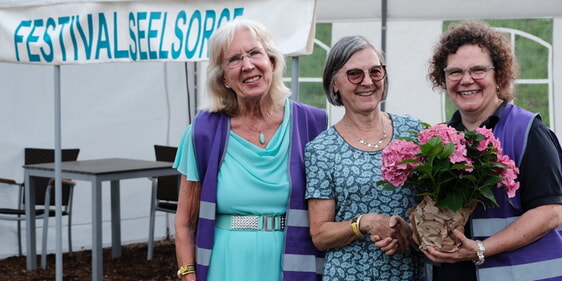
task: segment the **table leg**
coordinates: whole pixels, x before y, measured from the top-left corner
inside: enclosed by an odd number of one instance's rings
[[[120,203],[120,188],[118,179],[111,182],[111,214],[112,236],[112,258],[116,258],[121,256],[121,240]]]
[[[102,233],[102,197],[101,199],[102,192],[101,188],[102,186],[101,181],[96,178],[96,179],[92,181],[92,249],[92,281],[103,281],[103,256]]]
[[[36,232],[35,205],[35,201],[36,191],[34,187],[34,183],[32,177],[30,177],[27,168],[24,173],[25,192],[25,196],[26,230],[26,246],[27,244],[26,266],[28,270],[33,270],[37,269],[36,244]]]

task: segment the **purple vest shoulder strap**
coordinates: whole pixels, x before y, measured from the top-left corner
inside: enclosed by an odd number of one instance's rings
[[[517,167],[519,165],[527,144],[528,134],[535,117],[540,117],[538,114],[530,112],[512,104],[507,104],[502,113],[500,120],[493,130],[495,135],[500,141],[505,154],[509,155],[516,163]]]

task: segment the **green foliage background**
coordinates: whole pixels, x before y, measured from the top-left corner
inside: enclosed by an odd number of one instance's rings
[[[520,36],[516,36],[514,49],[520,69],[519,79],[546,79],[548,74],[548,50],[543,46],[530,39]],[[516,97],[514,103],[528,110],[541,113],[544,122],[548,125],[550,124],[549,115],[548,84],[515,84]],[[551,44],[553,35],[553,19],[517,19],[515,20],[485,20],[492,26],[519,30],[533,35]],[[327,51],[315,43],[312,55],[303,56],[299,58],[299,77],[314,78],[321,78]],[[321,108],[327,108],[327,103],[321,81],[315,82],[299,81],[299,101],[311,105]],[[331,34],[332,24],[328,23],[317,23],[315,38],[330,47],[332,38]],[[451,117],[456,107],[447,98],[445,104],[447,117]],[[285,77],[291,77],[291,59],[287,60]],[[449,25],[459,21],[444,21],[443,26],[443,31],[447,30]],[[290,87],[290,82],[286,82],[287,86]]]
[[[327,55],[327,51],[322,48],[318,45],[314,44],[313,54],[300,57],[299,62],[299,72],[300,77],[309,77],[321,78],[325,62]],[[299,101],[311,105],[321,108],[327,108],[327,103],[326,99],[321,82],[301,82],[299,84]],[[316,40],[319,40],[328,46],[331,46],[331,33],[332,25],[329,23],[318,23],[316,26]],[[291,77],[291,61],[287,59],[286,72],[285,77]],[[289,88],[291,83],[286,83]]]

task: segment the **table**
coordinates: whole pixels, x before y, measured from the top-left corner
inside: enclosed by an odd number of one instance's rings
[[[102,220],[101,189],[103,181],[110,181],[112,244],[112,258],[121,256],[120,196],[119,180],[125,179],[174,175],[179,175],[178,171],[172,167],[172,163],[168,162],[139,160],[135,159],[110,158],[108,159],[101,159],[77,161],[61,162],[61,178],[68,179],[90,181],[92,185],[92,281],[103,281],[102,244]],[[55,163],[46,163],[42,164],[24,165],[26,203],[26,215],[27,219],[26,224],[27,252],[26,261],[28,270],[37,269],[36,247],[35,213],[31,211],[35,209],[35,192],[31,178],[35,176],[42,177],[55,177]]]

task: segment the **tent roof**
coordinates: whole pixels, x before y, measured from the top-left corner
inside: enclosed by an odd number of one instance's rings
[[[473,0],[469,2],[464,0],[422,0],[387,0],[387,20],[424,20],[447,19],[463,19],[476,18],[480,19],[503,18],[527,18],[562,17],[562,1],[554,0]],[[321,22],[373,20],[381,18],[381,10],[382,0],[355,0],[351,1],[331,0],[317,0],[317,21]],[[46,5],[68,2],[103,2],[144,1],[142,0],[28,0],[24,1],[18,0],[0,0],[0,8],[7,7]]]
[[[445,1],[441,0],[387,0],[387,20],[433,20],[474,19],[531,18],[556,17],[562,17],[562,1],[556,0],[474,0],[470,1],[450,0]],[[318,0],[317,5],[317,22],[356,21],[380,19],[382,14],[381,10],[382,0],[355,0],[351,1],[331,0]]]

